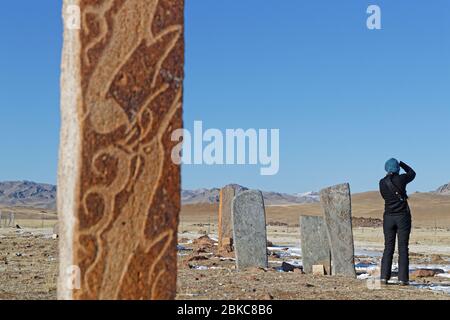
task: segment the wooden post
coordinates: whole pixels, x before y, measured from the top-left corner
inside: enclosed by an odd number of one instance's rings
[[[182,99],[184,71],[184,0],[113,0],[103,1],[81,0],[64,0],[64,20],[65,24],[61,84],[61,105],[62,121],[58,183],[58,205],[60,241],[60,272],[57,295],[61,299],[173,299],[176,294],[177,259],[176,255],[177,233],[180,205],[180,168],[172,161],[171,153],[177,142],[171,141],[172,131],[182,128]]]

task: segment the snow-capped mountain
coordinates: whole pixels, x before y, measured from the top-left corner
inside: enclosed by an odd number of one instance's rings
[[[267,205],[284,205],[293,204],[310,203],[319,202],[319,194],[315,192],[300,193],[296,194],[278,193],[279,192],[262,191],[266,206]],[[192,190],[182,190],[182,200],[183,204],[191,204],[206,203],[210,204],[219,203],[219,197],[220,189],[216,188],[210,189],[206,189],[202,189]],[[235,184],[232,185],[239,191],[241,190],[245,190],[248,188]]]
[[[7,207],[30,207],[56,210],[56,203],[57,189],[55,185],[37,183],[28,181],[13,181],[9,182],[0,182],[0,205]],[[282,205],[308,203],[319,202],[319,196],[317,192],[312,192],[293,194],[263,191],[264,200],[266,205]],[[183,190],[181,196],[183,204],[201,204],[199,203],[212,204],[219,203],[219,198],[220,188],[215,188],[209,189],[204,188],[195,190]],[[239,192],[248,188],[235,184],[231,185]]]
[[[446,195],[450,195],[450,183],[446,184],[440,187],[436,190],[436,193]]]

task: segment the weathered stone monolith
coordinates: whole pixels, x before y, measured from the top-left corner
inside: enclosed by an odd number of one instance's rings
[[[239,270],[252,267],[258,267],[267,268],[268,264],[267,249],[266,220],[263,194],[259,191],[248,190],[242,192],[235,196],[232,202],[232,207],[233,231],[236,256],[236,263]]]
[[[15,214],[14,212],[10,212],[9,216],[8,225],[10,227],[15,227]]]
[[[332,260],[332,275],[341,275],[351,277],[356,277],[354,265],[354,246],[352,229],[351,200],[350,187],[348,183],[339,185],[324,189],[320,192],[321,202],[324,209],[324,217],[327,228],[327,232],[331,250]]]
[[[57,235],[55,236],[59,237],[59,223],[56,223],[53,227],[53,235]]]
[[[327,275],[331,275],[331,253],[328,238],[326,227],[323,217],[311,216],[300,216],[300,227],[301,243],[302,255],[303,271],[306,273],[313,273],[313,265],[323,265]]]
[[[171,159],[172,148],[179,142],[171,142],[172,131],[182,128],[182,107],[184,51],[184,0],[113,0],[103,1],[81,0],[64,0],[65,31],[62,61],[61,94],[62,121],[58,186],[58,203],[60,242],[60,270],[58,293],[59,299],[174,299],[176,292],[177,257],[176,253],[177,233],[180,205],[180,168]],[[80,29],[73,21],[81,21]],[[80,12],[79,19],[72,17]]]
[[[218,246],[220,250],[224,250],[224,239],[233,239],[232,214],[231,205],[236,191],[233,186],[226,186],[220,190],[219,214],[218,223]]]

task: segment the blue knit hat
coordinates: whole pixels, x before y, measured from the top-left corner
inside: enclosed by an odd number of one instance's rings
[[[400,171],[399,161],[393,158],[391,159],[390,159],[386,162],[385,167],[386,172],[391,173],[397,173],[397,175]]]

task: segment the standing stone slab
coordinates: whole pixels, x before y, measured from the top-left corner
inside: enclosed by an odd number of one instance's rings
[[[57,222],[53,227],[53,235],[59,236],[59,223]]]
[[[349,184],[343,184],[324,189],[320,193],[321,202],[324,209],[324,214],[332,256],[332,275],[341,275],[351,277],[356,277],[354,265],[354,246],[352,229],[351,200],[350,188]]]
[[[328,239],[327,230],[323,217],[311,216],[300,216],[300,222],[301,244],[302,253],[303,271],[306,273],[313,273],[313,265],[323,265],[327,275],[331,275],[331,253]]]
[[[226,186],[220,190],[219,218],[218,221],[218,243],[219,249],[223,249],[224,245],[224,239],[233,239],[232,215],[231,204],[232,206],[232,201],[235,195],[236,189],[232,186]]]
[[[268,264],[267,249],[266,221],[264,201],[262,193],[259,191],[248,190],[240,193],[235,197],[232,203],[233,212],[232,216],[233,222],[233,229],[236,257],[237,269],[243,269],[251,267],[260,267],[267,268]]]
[[[171,153],[177,142],[171,142],[172,131],[182,128],[182,89],[184,57],[184,0],[112,0],[104,1],[82,0],[65,0],[63,6],[65,22],[61,85],[61,103],[62,121],[58,186],[58,207],[60,226],[60,274],[58,288],[58,298],[66,299],[173,299],[176,293],[177,258],[176,253],[177,233],[180,205],[180,167],[171,160]],[[70,23],[77,10],[80,14],[81,27],[77,28]]]
[[[11,227],[15,227],[15,214],[14,212],[10,212],[9,215],[8,226]]]

